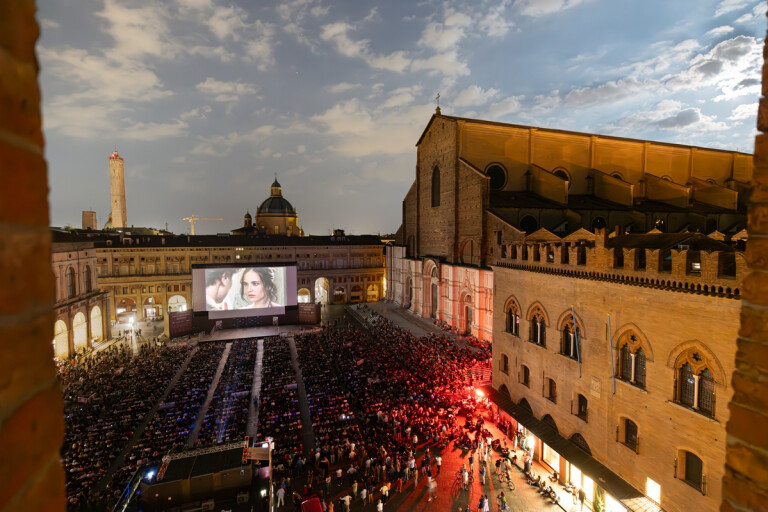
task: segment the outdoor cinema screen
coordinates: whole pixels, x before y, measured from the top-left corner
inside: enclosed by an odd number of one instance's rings
[[[206,311],[210,319],[232,318],[246,316],[264,316],[285,314],[285,306],[297,306],[296,279],[296,264],[265,264],[255,263],[250,265],[212,265],[196,266],[192,267],[194,308],[196,312]]]

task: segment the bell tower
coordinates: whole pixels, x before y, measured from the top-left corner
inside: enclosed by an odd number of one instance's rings
[[[127,224],[125,193],[124,164],[124,159],[118,153],[116,149],[109,157],[111,203],[111,210],[112,224],[113,228],[124,228]]]

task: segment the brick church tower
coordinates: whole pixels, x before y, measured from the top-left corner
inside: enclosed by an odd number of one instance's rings
[[[125,193],[124,164],[124,159],[120,157],[116,149],[109,157],[111,203],[111,216],[113,228],[124,228],[127,224]]]

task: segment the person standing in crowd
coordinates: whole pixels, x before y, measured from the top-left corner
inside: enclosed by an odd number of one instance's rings
[[[435,458],[436,466],[436,476],[440,474],[442,459],[441,455],[438,454]]]

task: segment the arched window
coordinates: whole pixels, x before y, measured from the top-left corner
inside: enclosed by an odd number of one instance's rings
[[[524,386],[530,387],[530,370],[527,366],[523,365],[522,364],[521,380],[521,384],[526,385]]]
[[[556,176],[557,176],[566,181],[570,181],[570,178],[568,174],[564,169],[560,168],[558,168],[552,173]]]
[[[486,174],[490,177],[490,188],[493,190],[499,190],[503,188],[506,182],[506,172],[503,167],[497,164],[493,164],[486,170]]]
[[[439,167],[435,166],[433,170],[432,177],[431,200],[431,206],[436,207],[440,206],[440,172]]]
[[[624,444],[630,448],[634,451],[637,451],[638,445],[638,427],[633,421],[629,419],[625,419],[624,424]]]
[[[561,354],[575,360],[581,360],[583,355],[581,352],[581,328],[577,325],[574,330],[574,327],[572,315],[565,323],[562,328],[561,345]]]
[[[691,452],[685,451],[683,453],[684,467],[682,477],[684,481],[698,490],[702,490],[703,482],[703,462],[698,456]]]
[[[642,389],[646,389],[646,365],[647,351],[643,349],[640,339],[633,331],[627,331],[621,337],[618,342],[619,349],[617,377]]]
[[[538,229],[538,222],[533,216],[527,215],[522,218],[520,222],[520,230],[525,232],[529,235]]]
[[[607,223],[604,217],[600,216],[598,216],[593,219],[592,224],[592,229],[593,233],[596,229],[602,229],[606,227]]]
[[[66,278],[67,298],[71,298],[75,297],[76,293],[75,280],[75,274],[73,268],[69,267],[66,272]]]
[[[516,301],[513,299],[507,304],[506,315],[506,332],[519,337],[520,312],[519,307]]]
[[[701,412],[711,416],[714,415],[714,378],[712,373],[706,367],[699,375],[699,382],[698,405]]]
[[[533,312],[529,320],[530,326],[530,337],[529,341],[542,347],[546,347],[546,329],[545,318],[541,310],[538,306]]]
[[[506,354],[502,354],[500,362],[500,369],[503,373],[508,374],[509,363],[509,359],[507,355]]]
[[[679,392],[679,402],[690,407],[694,406],[696,402],[696,395],[695,391],[696,385],[696,379],[691,366],[686,362],[679,370],[679,381],[680,385]]]
[[[695,411],[709,417],[714,417],[716,401],[715,392],[715,378],[711,369],[713,362],[708,360],[707,355],[693,346],[678,357],[676,362],[677,372],[677,380],[675,388],[675,401],[680,404],[691,408]]]
[[[634,368],[635,384],[642,388],[646,388],[646,362],[645,353],[642,348],[638,348],[635,353],[634,364]]]
[[[91,274],[90,268],[87,264],[84,268],[84,279],[85,293],[89,293],[92,291],[92,287]]]

